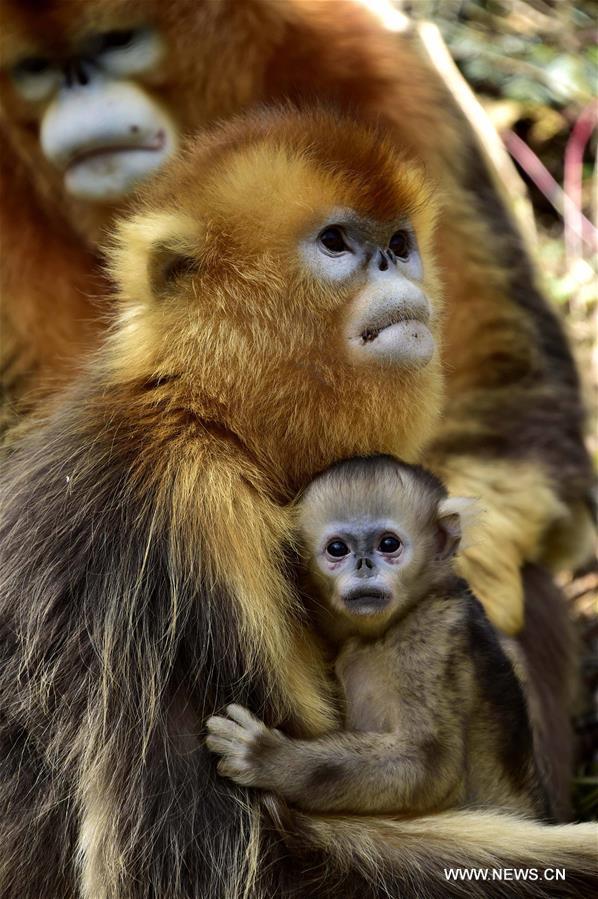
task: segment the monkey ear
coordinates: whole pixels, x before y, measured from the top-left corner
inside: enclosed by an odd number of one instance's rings
[[[438,510],[435,560],[445,560],[451,558],[456,554],[461,544],[463,530],[462,525],[462,517],[468,515],[470,507],[474,501],[463,497],[448,497],[440,501]]]
[[[176,282],[187,275],[197,272],[199,268],[199,260],[189,252],[189,248],[182,247],[180,242],[176,240],[172,242],[164,241],[157,242],[151,249],[148,260],[148,275],[151,291],[154,296],[160,298],[170,293]]]
[[[198,224],[180,215],[169,212],[152,213],[141,213],[122,220],[119,224],[108,248],[108,267],[114,280],[120,284],[123,295],[136,300],[150,295],[158,299],[169,293],[177,280],[198,267]]]

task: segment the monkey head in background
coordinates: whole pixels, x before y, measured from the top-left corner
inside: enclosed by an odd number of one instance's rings
[[[244,99],[209,72],[210,18],[226,19],[228,0],[204,3],[191,0],[163,3],[158,0],[43,0],[0,0],[0,183],[2,194],[0,229],[3,235],[1,344],[2,402],[0,429],[17,433],[22,417],[75,375],[104,332],[111,310],[98,242],[135,189],[171,158],[183,135],[236,110]],[[250,52],[244,54],[244,65],[250,65]]]
[[[222,756],[217,770],[242,785],[267,790],[305,810],[329,813],[420,814],[453,807],[485,807],[543,818],[551,813],[548,796],[541,782],[523,686],[497,636],[467,584],[454,575],[452,561],[460,545],[464,525],[472,516],[472,500],[448,496],[443,484],[428,471],[384,455],[339,461],[312,480],[297,501],[298,534],[306,573],[306,604],[315,627],[326,638],[343,695],[344,730],[309,740],[296,740],[266,725],[237,703],[208,721],[208,748]],[[590,855],[597,834],[580,830],[579,835]]]
[[[400,448],[411,459],[434,424],[433,402],[442,390],[436,339],[440,298],[431,244],[435,203],[420,169],[377,133],[327,114],[283,111],[238,120],[197,141],[142,196],[134,213],[119,228],[110,257],[119,292],[117,322],[103,350],[42,424],[24,437],[2,482],[0,533],[0,741],[0,894],[94,899],[324,897],[422,896],[429,888],[447,894],[442,867],[450,863],[567,862],[570,889],[585,884],[591,872],[576,827],[544,828],[516,817],[447,812],[403,821],[296,813],[289,846],[262,813],[262,797],[221,779],[205,742],[205,719],[235,700],[295,737],[315,737],[339,727],[334,692],[320,645],[304,619],[284,550],[294,530],[287,502],[323,467],[342,457]]]
[[[63,217],[87,240],[97,238],[99,228],[134,189],[173,155],[182,130],[200,124],[201,118],[191,116],[188,80],[198,76],[205,63],[193,63],[185,53],[183,62],[173,46],[177,20],[186,4],[178,2],[178,12],[158,14],[158,3],[115,0],[84,4],[68,2],[36,4],[4,1],[0,10],[2,28],[0,41],[2,126],[7,135],[10,150],[25,164],[42,201],[59,204]],[[186,39],[182,34],[179,51]]]
[[[62,178],[62,187],[69,197],[109,204],[120,200],[171,156],[176,146],[177,129],[168,112],[136,83],[158,70],[165,48],[159,34],[151,28],[143,28],[92,32],[81,37],[78,45],[69,44],[56,49],[54,57],[32,55],[19,58],[7,67],[14,88],[13,96],[19,99],[24,118],[28,109],[30,118],[39,120],[39,141],[44,160],[55,168],[55,179]]]

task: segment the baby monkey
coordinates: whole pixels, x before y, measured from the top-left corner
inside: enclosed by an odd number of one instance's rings
[[[209,718],[207,747],[220,755],[219,772],[241,784],[273,791],[292,803],[309,811],[417,814],[452,807],[490,807],[542,816],[547,810],[535,761],[525,696],[511,660],[467,584],[451,571],[470,501],[449,497],[442,483],[428,471],[385,455],[339,461],[314,479],[297,502],[299,531],[305,555],[307,600],[331,651],[345,709],[345,730],[307,740],[293,739],[267,726],[238,704],[227,707],[227,717]]]

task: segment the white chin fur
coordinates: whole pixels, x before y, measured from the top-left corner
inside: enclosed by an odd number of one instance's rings
[[[375,360],[381,364],[397,366],[410,369],[424,368],[430,361],[434,353],[435,341],[429,329],[423,322],[413,319],[409,319],[388,326],[379,332],[377,336],[367,341],[360,337],[350,338],[351,356],[355,363],[370,363]]]
[[[71,164],[65,174],[64,182],[67,191],[72,195],[82,199],[98,202],[109,202],[123,198],[133,191],[137,185],[161,166],[172,154],[175,142],[166,140],[164,147],[159,149],[128,148],[116,150],[112,152],[102,152]]]

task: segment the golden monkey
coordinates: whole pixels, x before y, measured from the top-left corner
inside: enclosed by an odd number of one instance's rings
[[[72,382],[99,341],[111,316],[98,240],[142,178],[151,177],[171,156],[182,136],[251,106],[287,100],[302,108],[318,100],[366,121],[380,121],[397,148],[412,151],[447,197],[435,237],[448,297],[444,350],[448,379],[444,410],[426,458],[454,492],[481,495],[487,512],[490,550],[482,557],[474,546],[463,554],[460,565],[496,625],[513,634],[523,623],[522,567],[525,563],[573,561],[592,551],[587,502],[593,475],[582,437],[583,414],[575,369],[560,326],[540,293],[525,248],[495,185],[474,135],[405,21],[400,32],[386,30],[370,12],[352,0],[87,0],[2,0],[0,9],[0,159],[2,259],[2,416],[14,444],[28,411],[47,401],[61,384]],[[567,727],[562,720],[546,726],[552,732]]]
[[[493,628],[465,582],[454,575],[452,562],[461,542],[463,514],[467,515],[467,500],[449,497],[441,482],[428,471],[385,455],[338,462],[311,481],[297,504],[299,538],[306,567],[313,617],[333,648],[335,671],[345,707],[344,730],[309,740],[296,740],[268,727],[240,705],[228,706],[227,715],[209,719],[207,746],[221,756],[219,771],[242,785],[270,790],[302,809],[321,812],[421,814],[453,807],[491,808],[544,817],[549,809],[535,761],[532,734],[523,689]]]
[[[235,121],[198,140],[143,194],[130,218],[120,225],[110,253],[119,313],[109,339],[80,382],[63,395],[57,408],[24,439],[1,483],[0,585],[0,896],[56,899],[271,899],[448,895],[442,868],[449,864],[547,864],[568,866],[567,890],[590,891],[594,882],[593,829],[585,826],[547,829],[512,816],[451,812],[399,821],[369,816],[295,816],[287,845],[264,814],[260,795],[218,777],[214,758],[205,745],[205,720],[233,700],[253,709],[268,724],[305,740],[339,728],[339,718],[325,660],[307,628],[284,550],[294,528],[287,504],[318,470],[347,455],[398,451],[413,460],[433,427],[441,390],[437,337],[442,300],[431,247],[435,210],[434,194],[422,171],[381,135],[335,115],[285,111]]]

